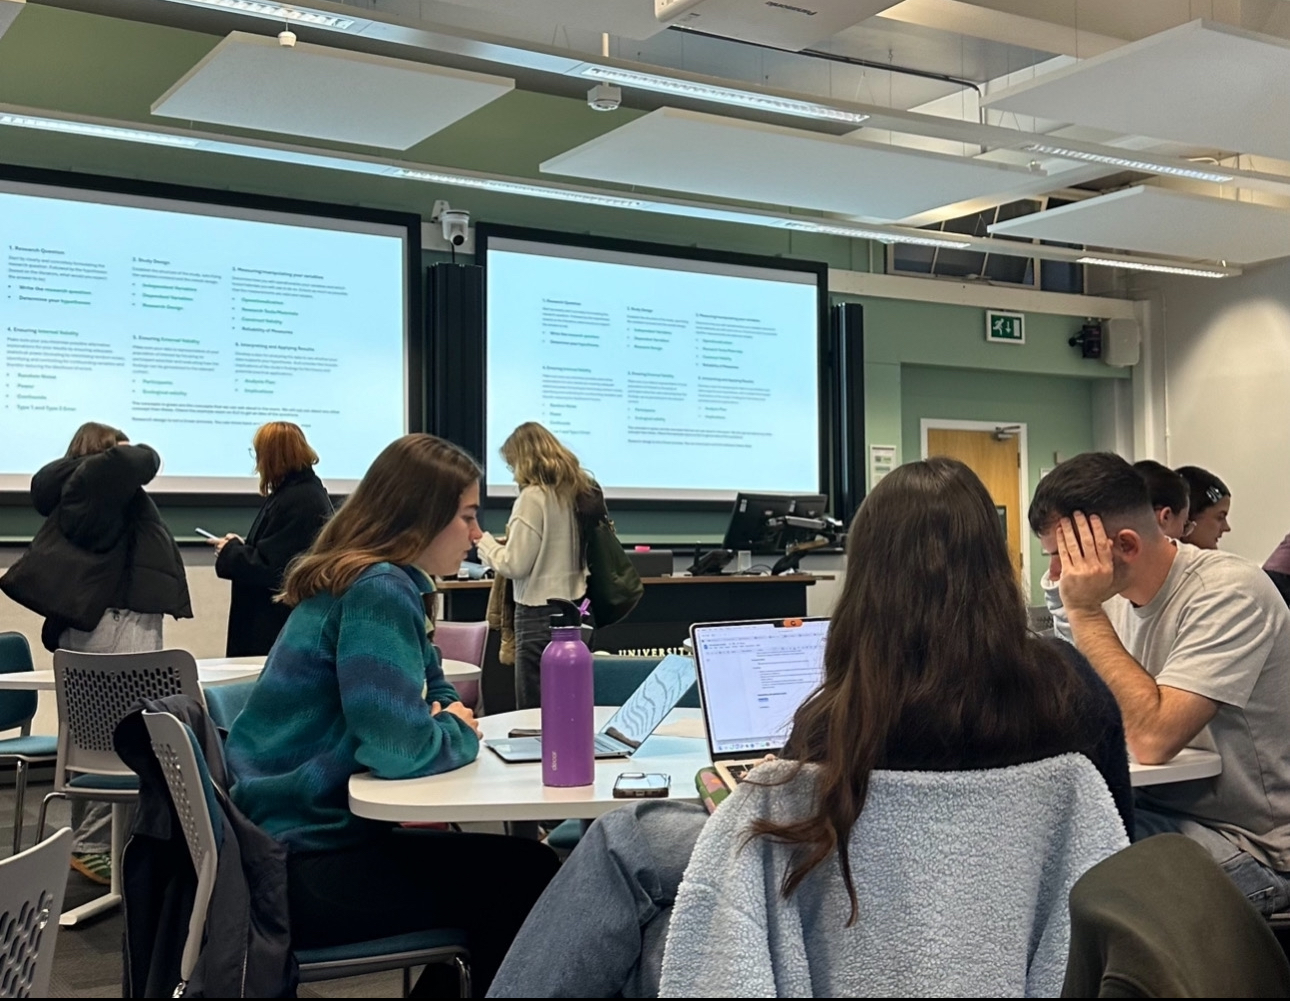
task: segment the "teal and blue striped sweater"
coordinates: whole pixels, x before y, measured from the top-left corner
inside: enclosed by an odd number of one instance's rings
[[[350,776],[366,769],[381,778],[400,779],[446,772],[476,759],[479,741],[469,726],[449,712],[431,716],[429,704],[458,702],[458,695],[443,675],[439,652],[427,635],[424,596],[435,588],[417,568],[380,563],[366,569],[339,598],[325,592],[309,598],[293,610],[246,705],[231,728],[225,752],[234,778],[232,800],[253,821],[296,850],[325,850],[356,844],[372,832],[372,824],[349,813],[347,787]]]

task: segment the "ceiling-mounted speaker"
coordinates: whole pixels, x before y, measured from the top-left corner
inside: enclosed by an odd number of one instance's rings
[[[1107,365],[1115,367],[1129,367],[1137,364],[1140,360],[1141,342],[1141,333],[1139,323],[1134,319],[1111,319],[1103,321],[1103,344],[1102,359]]]

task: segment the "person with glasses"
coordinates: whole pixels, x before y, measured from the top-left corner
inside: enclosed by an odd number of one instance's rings
[[[334,511],[325,487],[313,469],[320,459],[297,424],[283,421],[267,422],[256,431],[249,451],[259,478],[259,491],[265,499],[245,539],[233,534],[209,541],[216,551],[216,574],[232,583],[226,646],[227,657],[266,656],[285,624],[291,609],[277,600],[290,561],[308,549]]]

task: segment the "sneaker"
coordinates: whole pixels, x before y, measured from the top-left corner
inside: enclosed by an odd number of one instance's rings
[[[109,853],[100,852],[74,853],[71,857],[70,864],[72,868],[96,884],[107,886],[111,884],[111,857]]]

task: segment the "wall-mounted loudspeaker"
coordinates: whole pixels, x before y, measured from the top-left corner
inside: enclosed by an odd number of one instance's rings
[[[1131,367],[1140,361],[1141,334],[1138,322],[1133,319],[1111,319],[1103,322],[1103,349],[1102,360],[1108,365],[1115,367]]]

